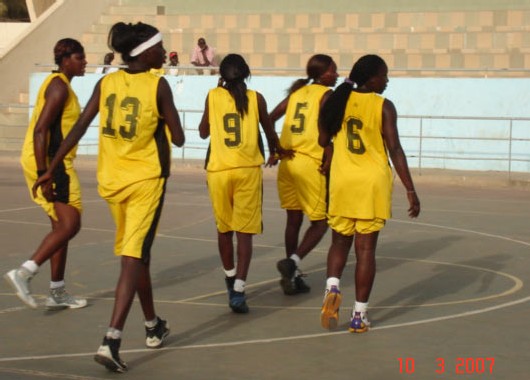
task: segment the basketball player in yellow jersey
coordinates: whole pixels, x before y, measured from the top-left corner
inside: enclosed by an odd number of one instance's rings
[[[119,356],[122,332],[134,297],[138,294],[145,320],[146,346],[150,348],[160,348],[169,333],[169,325],[155,313],[150,275],[151,249],[162,209],[166,184],[170,167],[170,148],[169,135],[176,146],[183,146],[184,134],[168,82],[162,77],[152,74],[148,70],[161,68],[166,58],[166,52],[163,46],[161,33],[153,26],[141,23],[129,24],[119,22],[111,28],[108,39],[111,49],[120,53],[127,68],[104,76],[96,85],[94,91],[83,112],[70,133],[61,145],[47,172],[36,182],[35,187],[46,183],[58,162],[80,139],[96,115],[100,113],[98,167],[97,172],[99,193],[107,202],[116,225],[115,254],[121,256],[121,273],[116,287],[114,307],[109,327],[94,358],[96,362],[115,372],[127,371],[127,366]]]
[[[32,196],[33,201],[42,207],[50,219],[52,230],[44,238],[30,259],[23,263],[20,268],[11,270],[4,276],[6,280],[15,290],[19,298],[31,308],[36,308],[37,304],[31,294],[29,283],[45,260],[50,260],[51,273],[50,294],[45,303],[46,308],[52,310],[68,308],[81,308],[87,305],[87,301],[70,295],[66,292],[64,278],[69,241],[76,235],[80,228],[81,220],[81,193],[79,181],[73,163],[76,152],[75,147],[61,162],[48,186],[44,187],[42,191]],[[49,160],[54,157],[60,143],[69,132],[80,114],[80,107],[77,97],[69,84],[74,76],[84,76],[86,63],[84,48],[78,41],[68,38],[58,41],[54,48],[54,57],[59,69],[47,77],[41,86],[37,97],[36,103],[22,149],[21,161],[25,178],[30,190],[39,176],[46,172]]]
[[[389,164],[389,157],[406,190],[409,203],[408,215],[413,219],[420,214],[420,202],[416,193],[405,155],[400,143],[397,127],[397,113],[392,102],[380,96],[384,91],[388,82],[388,68],[383,59],[375,55],[367,55],[360,58],[353,66],[348,81],[340,85],[327,101],[322,111],[323,122],[319,137],[320,146],[327,146],[333,137],[334,152],[330,171],[328,223],[332,229],[332,242],[328,253],[326,291],[321,313],[321,325],[330,330],[338,325],[338,313],[341,302],[340,281],[352,244],[355,240],[356,267],[355,272],[355,288],[356,298],[351,315],[349,332],[360,333],[367,331],[370,324],[367,314],[368,301],[375,277],[375,253],[379,232],[391,215],[392,174]]]
[[[278,170],[277,183],[281,207],[286,210],[285,247],[287,258],[278,261],[277,267],[282,277],[279,281],[285,295],[292,295],[309,292],[310,288],[303,280],[298,268],[301,261],[320,241],[327,230],[326,209],[326,171],[329,166],[331,158],[331,148],[324,158],[324,149],[318,143],[318,126],[320,109],[331,92],[329,88],[335,85],[338,76],[336,64],[330,56],[318,54],[309,59],[306,68],[307,78],[295,81],[288,92],[288,96],[271,112],[270,116],[273,123],[285,114],[280,140],[281,147],[292,152],[290,155],[282,157]],[[304,213],[311,222],[299,245],[298,241]]]
[[[247,89],[245,81],[250,75],[250,69],[242,57],[236,54],[229,54],[221,61],[219,86],[209,91],[205,104],[205,110],[199,126],[200,136],[204,139],[210,136],[210,143],[205,166],[207,173],[207,183],[217,227],[218,243],[229,299],[229,305],[234,313],[247,313],[249,309],[246,302],[245,285],[252,254],[252,236],[262,232],[262,170],[261,166],[264,162],[264,155],[259,126],[261,124],[266,135],[271,156],[278,150],[278,139],[267,113],[267,106],[264,98],[260,93]],[[234,260],[234,248],[232,238],[235,231],[237,242],[237,266]]]

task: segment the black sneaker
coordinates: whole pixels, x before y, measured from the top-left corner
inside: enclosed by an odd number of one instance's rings
[[[246,297],[244,292],[238,292],[234,290],[230,290],[229,293],[229,305],[233,312],[237,313],[244,314],[249,312],[249,308],[247,304],[246,303]]]
[[[294,288],[296,292],[295,294],[302,293],[306,293],[310,292],[310,286],[306,284],[306,282],[301,278],[305,275],[301,274],[294,277]]]
[[[235,276],[231,276],[233,277],[225,277],[225,283],[228,291],[229,293],[232,289],[233,291],[235,280],[236,280]]]
[[[169,325],[166,323],[168,322],[157,317],[158,322],[154,327],[150,328],[146,327],[146,346],[150,348],[158,348],[162,347],[165,338],[169,335],[170,331]]]
[[[98,363],[106,367],[109,371],[122,373],[127,371],[127,366],[125,362],[120,359],[119,354],[119,350],[121,342],[121,339],[113,339],[106,337],[104,337],[102,344],[98,349],[96,354],[93,359]]]
[[[280,273],[282,277],[280,281],[280,285],[285,295],[294,295],[302,293],[306,293],[310,291],[310,287],[304,282],[302,278],[303,274],[296,275],[297,269],[295,262],[291,258],[287,258],[281,260],[277,262],[277,268]]]

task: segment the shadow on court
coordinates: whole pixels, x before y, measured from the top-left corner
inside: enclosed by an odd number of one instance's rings
[[[515,184],[490,174],[429,172],[414,175],[423,210],[418,220],[408,220],[406,196],[397,178],[394,194],[393,217],[381,233],[377,253],[378,270],[369,309],[373,327],[367,334],[350,334],[346,330],[354,297],[354,254],[350,259],[342,280],[343,302],[338,330],[330,332],[320,328],[319,317],[325,281],[325,265],[330,232],[302,264],[311,293],[288,297],[282,294],[275,262],[284,257],[283,243],[284,211],[279,208],[275,183],[276,168],[264,170],[264,234],[254,237],[254,252],[248,280],[248,302],[251,309],[249,315],[236,315],[230,312],[217,247],[215,227],[200,162],[176,163],[168,184],[165,207],[152,254],[152,272],[157,312],[171,324],[171,334],[164,349],[147,350],[141,310],[135,301],[125,329],[120,356],[129,364],[128,379],[329,379],[460,378],[464,375],[492,379],[527,379],[530,344],[528,328],[530,292],[530,242],[528,226],[530,211],[530,188],[523,179]],[[112,254],[114,227],[105,203],[97,195],[94,160],[80,156],[78,168],[82,182],[84,207],[82,231],[70,244],[66,281],[69,291],[89,298],[89,308],[56,312],[26,309],[3,281],[0,287],[0,322],[3,327],[0,348],[0,379],[108,379],[117,377],[94,362],[92,358],[108,326],[120,261]],[[0,233],[2,241],[2,274],[26,261],[50,227],[41,210],[32,204],[16,158],[1,157],[0,188]],[[49,264],[45,264],[31,284],[39,303],[44,301],[49,284]]]

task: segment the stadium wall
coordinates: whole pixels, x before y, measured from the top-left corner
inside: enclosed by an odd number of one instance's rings
[[[395,103],[399,116],[399,128],[401,139],[411,167],[487,171],[491,170],[530,173],[530,91],[530,79],[488,78],[391,78],[385,95]],[[204,107],[204,101],[209,89],[217,86],[217,76],[181,75],[183,76],[165,76],[173,90],[175,103],[180,113],[186,133],[186,145],[182,148],[173,148],[174,158],[191,159],[204,159],[209,140],[201,140],[197,130]],[[250,79],[248,87],[263,93],[270,111],[284,98],[285,91],[296,77],[255,76]],[[90,73],[80,78],[73,78],[72,85],[82,105],[87,102],[97,81],[101,78],[101,74]],[[80,143],[79,154],[93,154],[97,153],[98,120],[95,120]],[[34,104],[38,90],[47,73],[33,73],[30,79],[30,105]],[[281,120],[276,123],[276,130],[281,131]]]

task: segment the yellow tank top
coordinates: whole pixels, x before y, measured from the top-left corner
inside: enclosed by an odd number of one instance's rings
[[[206,170],[211,171],[218,171],[242,167],[248,167],[259,166],[264,163],[263,145],[259,129],[259,117],[256,91],[247,90],[248,104],[248,113],[241,117],[237,111],[235,101],[229,92],[220,86],[209,91],[208,98],[210,133],[210,142],[206,162]]]
[[[124,70],[120,70],[102,77],[99,110],[99,149],[97,174],[100,194],[104,199],[110,197],[115,193],[133,183],[144,180],[169,176],[170,164],[170,145],[164,121],[160,116],[157,105],[157,90],[160,77],[154,74],[147,72],[133,74],[128,73]]]
[[[44,81],[39,90],[36,100],[35,107],[30,120],[29,126],[26,133],[21,155],[21,163],[26,170],[31,171],[37,169],[34,151],[33,137],[35,126],[41,114],[45,104],[45,93],[50,83],[53,79],[58,77],[67,85],[68,91],[68,97],[65,103],[63,110],[52,123],[49,128],[47,155],[49,159],[54,156],[60,144],[70,131],[80,115],[80,107],[77,96],[73,91],[67,77],[62,73],[51,73]],[[72,161],[76,157],[77,145],[65,156],[64,162],[67,169],[73,165]]]
[[[312,157],[320,161],[323,155],[323,149],[318,143],[318,120],[320,108],[320,102],[323,96],[330,88],[319,84],[310,84],[299,89],[290,95],[280,138],[280,143],[283,148],[288,149],[292,149],[298,152]]]
[[[341,129],[334,138],[334,151],[330,174],[330,185],[329,214],[361,219],[390,218],[391,214],[392,175],[382,134],[382,111],[384,98],[374,93],[360,93],[352,91],[347,103]]]

